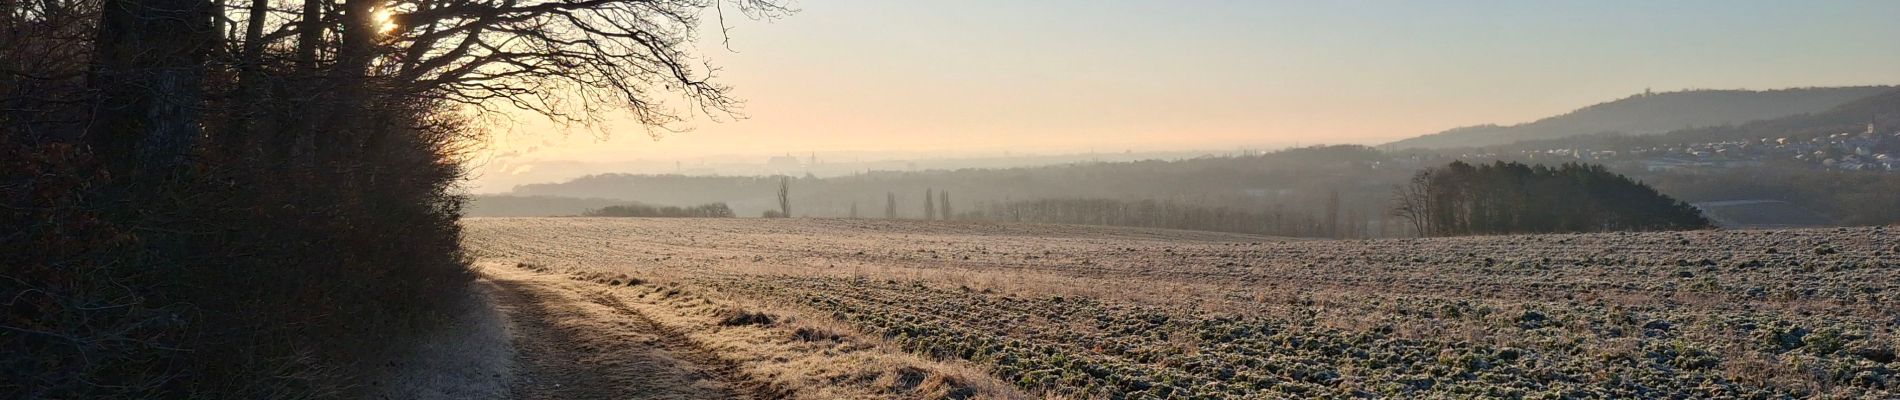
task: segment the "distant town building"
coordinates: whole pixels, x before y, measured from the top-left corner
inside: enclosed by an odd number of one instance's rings
[[[788,155],[781,156],[774,156],[767,160],[766,167],[774,172],[783,173],[795,172],[803,168],[803,164],[798,157]]]

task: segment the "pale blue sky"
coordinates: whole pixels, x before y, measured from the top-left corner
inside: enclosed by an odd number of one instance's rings
[[[1693,88],[1767,88],[1900,83],[1900,1],[1017,1],[805,0],[797,14],[771,23],[731,19],[733,54],[709,37],[703,53],[748,102],[749,120],[721,123],[694,121],[697,130],[652,141],[628,125],[604,143],[584,134],[552,135],[531,124],[496,147],[503,150],[539,149],[528,158],[598,160],[837,150],[1030,151],[1143,148],[1224,148],[1294,143],[1379,143],[1469,124],[1522,122],[1654,88],[1659,91]]]

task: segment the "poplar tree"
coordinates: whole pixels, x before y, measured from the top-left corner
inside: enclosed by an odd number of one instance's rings
[[[923,219],[928,220],[932,219],[936,217],[936,210],[933,197],[932,190],[927,188],[924,198],[924,210]]]

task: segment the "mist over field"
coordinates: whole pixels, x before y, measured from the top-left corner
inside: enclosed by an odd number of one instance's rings
[[[1900,398],[1900,58],[1900,3],[1873,1],[1257,2],[742,0],[0,0],[0,397],[26,399],[221,398],[532,399],[1187,399],[1336,398],[1676,399]]]

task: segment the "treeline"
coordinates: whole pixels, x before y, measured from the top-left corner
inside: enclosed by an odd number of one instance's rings
[[[1900,174],[1880,171],[1845,171],[1818,169],[1808,165],[1772,163],[1762,167],[1740,168],[1708,173],[1658,173],[1647,176],[1645,180],[1685,201],[1696,202],[1738,200],[1779,200],[1803,207],[1828,217],[1835,224],[1847,226],[1886,225],[1900,221]]]
[[[591,217],[638,217],[661,218],[729,218],[734,217],[732,210],[724,203],[712,203],[686,207],[672,206],[657,206],[635,203],[634,204],[616,205],[588,211],[581,215]]]
[[[464,209],[464,216],[471,217],[536,217],[580,215],[592,210],[628,203],[624,200],[589,198],[574,198],[546,196],[474,195],[468,199],[468,203]]]
[[[738,215],[754,216],[783,209],[777,195],[779,187],[789,178],[789,199],[801,217],[848,217],[855,205],[860,216],[889,215],[896,218],[923,218],[926,212],[941,216],[945,204],[953,210],[973,210],[980,203],[1016,200],[1082,198],[1130,201],[1151,200],[1242,210],[1284,209],[1288,214],[1325,214],[1331,194],[1338,193],[1340,213],[1358,212],[1380,219],[1392,186],[1405,180],[1421,160],[1384,153],[1362,146],[1319,146],[1248,155],[1104,163],[1082,163],[1023,168],[908,171],[873,171],[840,177],[751,177],[611,174],[587,176],[566,182],[518,186],[515,195],[609,198],[653,204],[696,204],[726,201]]]
[[[1197,206],[1169,201],[1142,200],[1130,201],[1107,199],[1039,199],[1020,201],[986,202],[975,211],[958,214],[957,218],[999,221],[1119,226],[1213,231],[1303,237],[1364,238],[1391,234],[1388,227],[1381,227],[1369,214],[1352,212],[1338,214],[1338,207],[1331,208],[1337,213],[1330,215],[1289,212],[1282,210],[1252,211],[1220,207]]]
[[[1701,229],[1709,227],[1711,223],[1692,206],[1659,193],[1649,186],[1611,172],[1598,165],[1567,163],[1554,168],[1502,161],[1474,166],[1459,160],[1445,166],[1423,169],[1397,191],[1393,213],[1411,223],[1415,232],[1430,236],[1489,234]]]
[[[669,109],[719,113],[735,105],[724,86],[707,80],[691,44],[702,11],[714,3],[682,0],[604,0],[581,2],[458,0],[124,0],[0,1],[0,272],[0,394],[20,398],[373,398],[390,356],[458,308],[472,277],[460,245],[462,159],[484,138],[470,117],[513,105],[567,123],[588,123],[608,109],[627,109],[643,125],[664,125],[681,120]],[[784,11],[768,0],[719,3],[757,17]]]

